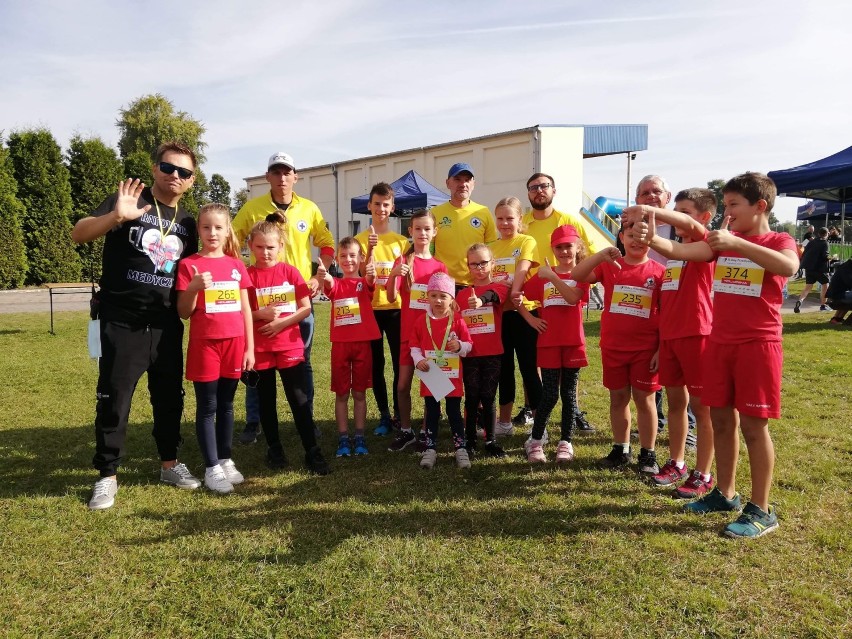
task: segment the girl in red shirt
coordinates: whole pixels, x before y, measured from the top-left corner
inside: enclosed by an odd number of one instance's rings
[[[473,458],[476,450],[477,420],[480,419],[485,433],[485,452],[490,456],[500,458],[505,457],[505,452],[495,439],[495,401],[500,375],[503,346],[501,337],[503,306],[509,295],[509,284],[492,281],[493,254],[487,245],[479,243],[470,247],[466,255],[473,285],[458,292],[457,302],[473,342],[473,350],[466,359],[463,371],[465,395],[465,424],[466,446],[469,457]]]
[[[178,293],[177,307],[181,318],[190,320],[190,331],[187,355],[186,378],[193,382],[196,398],[196,432],[206,467],[204,482],[209,489],[219,493],[229,493],[244,480],[231,458],[231,446],[233,435],[233,400],[241,373],[254,368],[254,348],[251,315],[247,291],[250,286],[249,276],[239,256],[239,245],[232,229],[228,207],[213,202],[199,209],[198,226],[202,247],[198,253],[180,261],[176,286]]]
[[[278,256],[287,250],[287,218],[282,212],[274,212],[253,227],[248,236],[248,244],[256,263],[247,269],[253,287],[248,291],[253,320],[260,423],[268,446],[266,463],[272,468],[282,468],[288,464],[279,436],[277,405],[276,371],[281,380],[305,454],[306,464],[312,472],[322,475],[330,472],[316,440],[315,427],[309,404],[309,386],[299,322],[311,313],[310,292],[299,270],[290,264],[278,261]]]
[[[540,315],[545,324],[545,330],[539,334],[537,342],[537,363],[541,370],[543,390],[530,437],[524,445],[530,463],[546,463],[546,457],[543,451],[547,423],[561,393],[562,403],[561,433],[556,452],[556,464],[571,462],[574,457],[572,434],[575,419],[577,386],[580,368],[587,366],[584,331],[582,320],[582,306],[588,299],[589,284],[579,284],[570,277],[576,263],[585,256],[585,249],[575,228],[570,225],[562,225],[551,234],[551,246],[558,261],[555,269],[551,269],[547,259],[534,276],[525,283],[523,291],[526,298],[541,303]]]

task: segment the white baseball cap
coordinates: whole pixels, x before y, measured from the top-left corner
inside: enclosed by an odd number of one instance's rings
[[[282,151],[274,154],[269,158],[268,165],[268,169],[269,169],[276,165],[283,165],[289,167],[295,171],[295,164],[293,158],[288,154]]]

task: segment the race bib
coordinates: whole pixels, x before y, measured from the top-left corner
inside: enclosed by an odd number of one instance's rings
[[[339,326],[361,324],[361,313],[358,298],[353,297],[351,298],[345,298],[334,300],[334,325]]]
[[[204,290],[205,308],[206,313],[218,313],[239,312],[241,309],[241,302],[238,283],[234,281],[222,281],[218,282],[213,282],[211,287]]]
[[[430,307],[429,304],[427,290],[427,284],[413,284],[411,288],[409,308],[416,310],[421,310],[428,311]]]
[[[663,291],[675,291],[679,289],[679,284],[682,272],[685,262],[678,260],[667,260],[666,267],[663,277],[661,289]]]
[[[477,334],[496,333],[496,328],[494,312],[493,306],[484,306],[478,309],[466,309],[462,311],[463,318],[468,327],[470,334]]]
[[[562,306],[574,306],[567,302],[556,287],[552,282],[546,282],[543,289],[543,307]],[[565,283],[571,287],[576,287],[578,283],[574,280],[566,280]]]
[[[515,257],[507,257],[505,258],[498,258],[494,259],[494,264],[492,274],[493,279],[498,281],[505,282],[511,285],[513,283],[515,270]]]
[[[752,297],[759,297],[761,293],[765,270],[757,264],[746,258],[732,257],[720,257],[717,261],[714,273],[713,291]]]
[[[426,358],[437,364],[442,371],[444,371],[449,379],[459,379],[460,375],[460,358],[458,353],[450,353],[445,351],[442,358],[438,358],[436,351],[428,349],[425,353]]]
[[[652,291],[642,287],[622,285],[614,286],[609,312],[634,316],[644,318],[650,318],[652,299]]]
[[[376,277],[376,284],[380,286],[386,287],[394,262],[375,261]]]
[[[295,288],[292,284],[286,283],[279,286],[266,287],[256,289],[258,308],[263,308],[268,306],[272,306],[284,313],[291,314],[296,312]]]

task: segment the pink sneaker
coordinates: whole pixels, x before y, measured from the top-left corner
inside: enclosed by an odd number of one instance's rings
[[[547,461],[546,455],[544,454],[542,442],[541,440],[527,439],[524,445],[525,451],[527,455],[527,459],[529,463],[546,463]]]
[[[695,470],[686,481],[673,492],[673,497],[677,499],[696,499],[701,497],[708,493],[714,487],[714,480],[711,473],[708,483],[702,480],[700,471]]]
[[[556,463],[561,464],[571,462],[574,458],[574,452],[572,444],[564,440],[559,440],[556,450]]]
[[[679,469],[674,460],[669,459],[658,472],[651,477],[653,483],[661,487],[670,486],[675,483],[686,477],[689,471],[686,465]]]

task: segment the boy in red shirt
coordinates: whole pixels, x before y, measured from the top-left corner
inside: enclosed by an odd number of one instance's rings
[[[706,241],[682,245],[653,236],[654,216],[649,215],[650,245],[669,258],[696,261],[716,260],[713,285],[714,295],[713,323],[705,358],[703,402],[710,407],[717,464],[717,487],[701,498],[684,506],[687,511],[698,513],[740,510],[741,499],[735,488],[740,426],[748,449],[752,483],[751,499],[737,520],[727,525],[723,532],[728,537],[755,538],[776,529],[779,521],[768,500],[774,465],[774,447],[768,428],[768,419],[780,417],[781,374],[783,359],[780,309],[784,284],[798,269],[799,261],[795,241],[788,234],[771,232],[768,220],[776,195],[776,186],[766,175],[750,172],[731,178],[723,189],[725,218],[719,230],[710,232]]]
[[[602,282],[605,292],[605,307],[601,317],[600,342],[603,370],[603,384],[610,392],[610,417],[614,441],[612,450],[602,461],[604,466],[614,468],[627,465],[631,460],[630,437],[631,413],[629,403],[632,396],[635,405],[641,447],[637,467],[641,474],[651,476],[659,472],[654,448],[657,432],[655,393],[660,387],[657,375],[657,354],[659,343],[659,296],[665,268],[649,258],[647,246],[633,238],[633,228],[625,225],[619,233],[625,252],[624,258],[616,247],[609,247],[580,262],[571,273],[576,281],[589,283]]]
[[[466,356],[472,349],[472,343],[467,326],[460,314],[452,311],[455,294],[455,281],[448,274],[437,272],[430,277],[427,287],[427,293],[430,307],[428,312],[418,318],[409,337],[409,346],[412,359],[417,369],[426,373],[432,366],[438,366],[446,373],[454,388],[446,397],[446,412],[451,427],[457,465],[461,469],[470,467],[469,455],[465,447],[465,432],[461,414],[462,380],[462,369],[461,358]],[[436,448],[438,424],[440,417],[440,405],[426,385],[421,380],[420,395],[425,398],[426,414],[426,449],[420,461],[421,468],[432,469],[436,460]]]
[[[698,430],[696,467],[685,483],[673,492],[674,498],[699,498],[714,487],[710,471],[713,459],[713,434],[709,408],[702,402],[704,353],[712,322],[712,289],[714,262],[688,262],[670,259],[667,263],[661,292],[659,377],[667,395],[670,459],[652,479],[657,486],[671,486],[689,474],[685,461],[687,426],[687,402],[692,407]],[[707,225],[716,209],[717,199],[711,190],[699,188],[680,191],[675,198],[675,211],[647,206],[637,206],[626,209],[623,214],[628,223],[635,223],[634,230],[639,238],[646,233],[648,215],[653,212],[656,220],[671,225],[685,244],[702,241],[707,238]]]
[[[321,263],[316,274],[317,280],[323,282],[323,290],[332,302],[332,315],[330,323],[331,353],[331,390],[336,394],[335,405],[335,416],[340,437],[336,457],[349,457],[353,451],[355,455],[368,455],[365,437],[366,415],[366,390],[372,386],[372,364],[371,341],[379,338],[380,334],[372,309],[372,300],[376,276],[374,260],[370,259],[365,266],[365,277],[360,277],[359,272],[362,256],[360,244],[354,237],[345,237],[338,245],[337,261],[343,273],[343,279],[334,279]],[[354,442],[349,437],[348,422],[350,390],[353,399],[354,407],[355,435]]]

